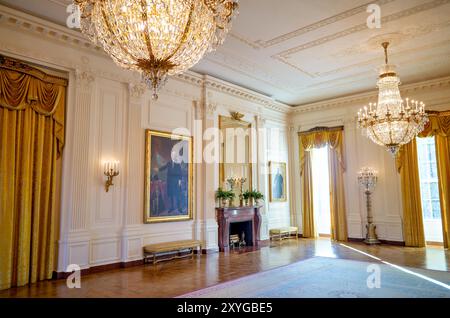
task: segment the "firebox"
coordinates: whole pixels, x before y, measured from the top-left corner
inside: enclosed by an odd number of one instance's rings
[[[253,246],[253,236],[252,221],[245,221],[243,222],[236,222],[230,223],[230,231],[229,229],[230,236],[233,235],[238,235],[240,240],[240,243],[242,243],[242,246]]]

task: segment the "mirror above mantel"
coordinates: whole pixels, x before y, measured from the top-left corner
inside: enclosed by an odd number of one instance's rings
[[[229,188],[227,181],[228,178],[245,178],[246,180],[242,186],[242,191],[251,190],[252,180],[252,163],[251,144],[252,124],[243,120],[244,115],[237,112],[230,112],[230,117],[224,116],[219,116],[219,127],[221,135],[220,160],[219,176],[220,178],[220,186],[225,189]],[[239,196],[237,192],[235,196]]]

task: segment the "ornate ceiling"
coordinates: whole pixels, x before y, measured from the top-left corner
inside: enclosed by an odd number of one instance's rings
[[[259,92],[290,105],[298,105],[367,91],[374,90],[377,76],[377,67],[383,63],[383,51],[380,43],[386,40],[391,42],[391,62],[399,66],[398,72],[404,84],[450,75],[450,0],[315,0],[240,0],[240,12],[224,45],[215,52],[206,56],[193,70],[211,75]],[[67,19],[66,7],[70,0],[0,0],[1,3],[63,25]],[[368,4],[377,3],[381,8],[381,29],[368,29],[366,22],[369,15],[366,11]]]

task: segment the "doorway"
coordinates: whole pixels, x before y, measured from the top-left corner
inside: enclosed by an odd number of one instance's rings
[[[428,244],[433,244],[442,245],[443,243],[442,221],[441,216],[440,202],[438,180],[435,141],[435,137],[429,137],[425,138],[416,138],[417,144],[417,149],[419,172],[420,186],[423,220],[425,239]]]
[[[324,237],[331,237],[331,223],[330,200],[329,175],[328,154],[328,146],[325,147],[313,149],[311,153],[313,186],[313,199],[314,221],[318,235]]]

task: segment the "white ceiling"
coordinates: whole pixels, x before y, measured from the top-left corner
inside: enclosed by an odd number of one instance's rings
[[[383,62],[383,53],[380,43],[387,39],[391,42],[391,62],[398,65],[398,71],[403,83],[410,83],[450,75],[450,0],[305,0],[239,0],[240,12],[224,45],[215,52],[207,55],[193,70],[202,73],[208,74],[259,92],[290,105],[297,105],[376,89],[377,69]],[[1,3],[63,25],[67,19],[66,7],[70,0],[0,0]],[[381,5],[382,29],[369,29],[366,24],[367,16],[366,8],[371,2]]]

